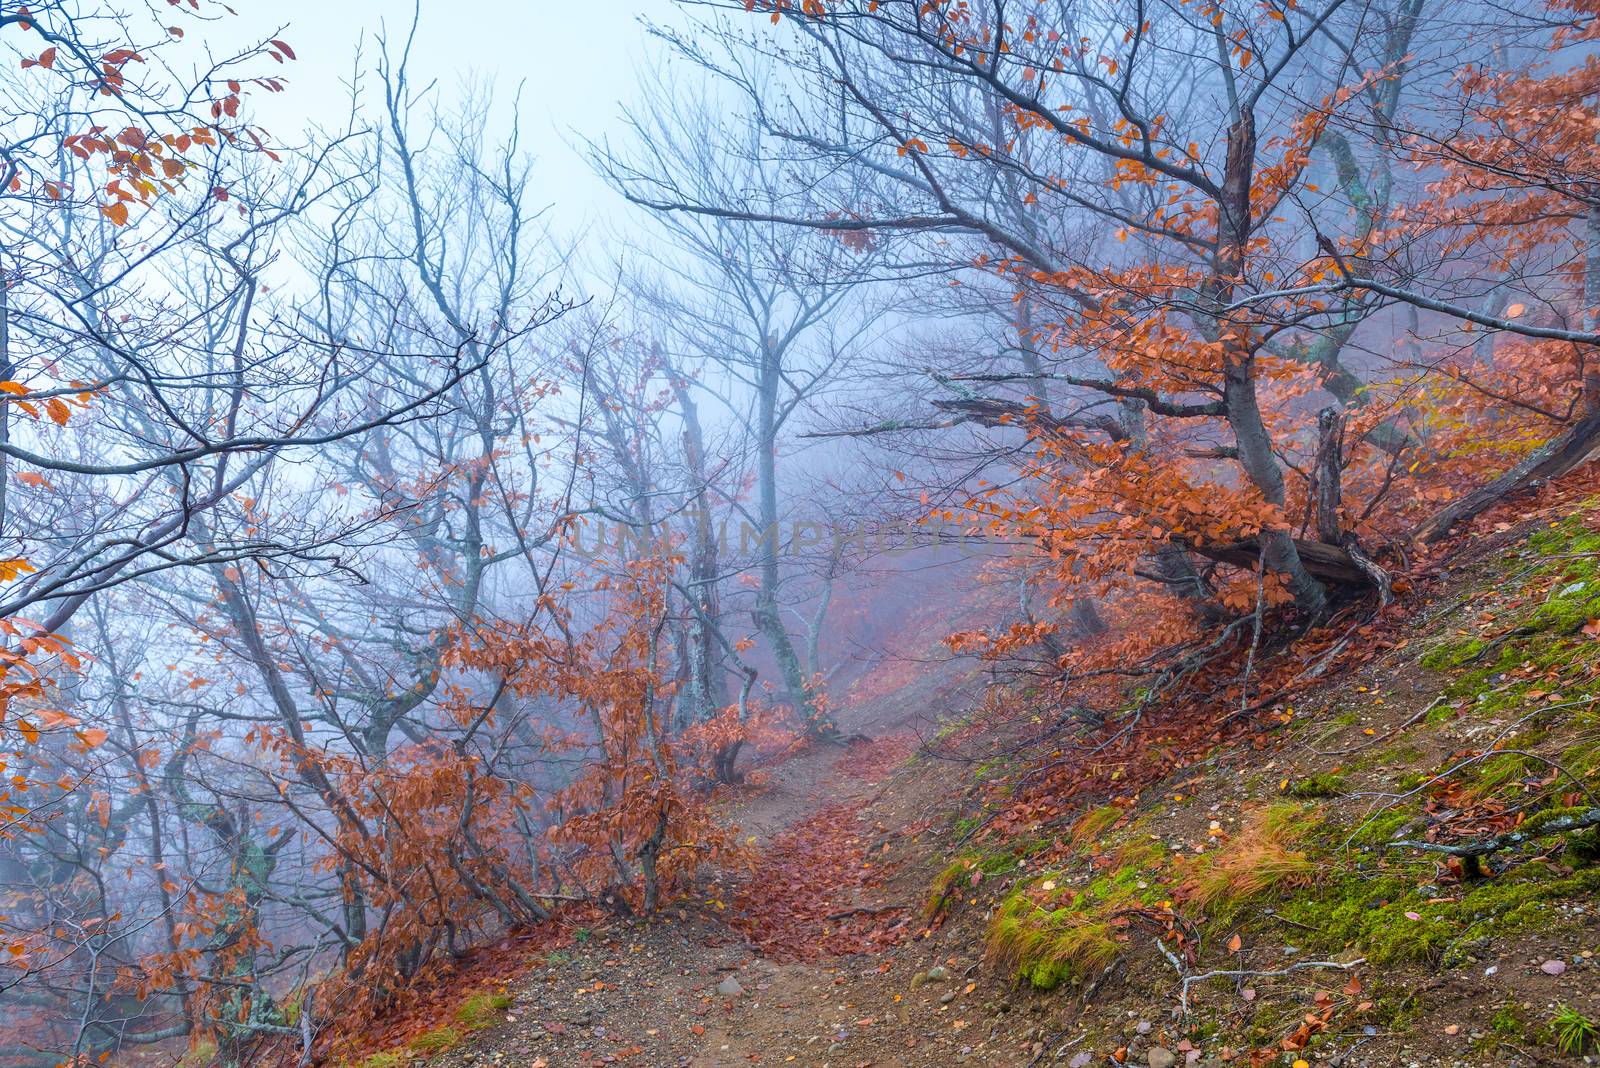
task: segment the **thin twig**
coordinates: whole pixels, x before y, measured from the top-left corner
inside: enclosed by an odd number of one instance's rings
[[[1184,977],[1182,981],[1181,1002],[1182,1013],[1186,1018],[1189,1012],[1188,1003],[1189,989],[1192,984],[1217,978],[1269,978],[1286,976],[1294,972],[1315,968],[1328,968],[1347,971],[1365,963],[1365,958],[1358,958],[1350,962],[1320,961],[1299,962],[1278,970],[1262,971],[1243,969],[1218,970]]]

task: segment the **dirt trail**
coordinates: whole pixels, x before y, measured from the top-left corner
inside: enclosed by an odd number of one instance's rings
[[[915,839],[927,830],[944,788],[938,768],[896,775],[939,709],[932,686],[916,701],[885,702],[841,716],[844,729],[870,738],[847,745],[813,745],[771,767],[766,781],[725,803],[722,813],[763,851],[755,872],[739,884],[711,885],[704,896],[676,903],[653,922],[619,921],[580,935],[576,945],[550,955],[506,989],[515,998],[502,1025],[477,1033],[432,1063],[445,1066],[528,1065],[550,1068],[610,1064],[662,1066],[947,1064],[961,1057],[963,1022],[936,1041],[914,1026],[919,1015],[959,1020],[960,998],[941,1005],[943,995],[966,985],[929,986],[912,998],[900,997],[913,970],[936,962],[910,950],[928,874],[907,864],[927,860]],[[839,957],[854,949],[884,950]]]

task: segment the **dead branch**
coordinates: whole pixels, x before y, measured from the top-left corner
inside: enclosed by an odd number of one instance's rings
[[[1263,971],[1243,969],[1218,970],[1184,977],[1182,981],[1181,1002],[1182,1014],[1186,1017],[1189,1011],[1189,989],[1192,984],[1218,978],[1272,978],[1286,976],[1299,971],[1318,968],[1326,968],[1349,971],[1365,963],[1365,958],[1358,958],[1349,962],[1321,961],[1307,961],[1290,965],[1282,969]]]
[[[1397,840],[1386,843],[1386,848],[1408,848],[1445,854],[1465,859],[1476,859],[1539,838],[1600,826],[1600,806],[1575,814],[1541,822],[1532,830],[1519,829],[1486,839],[1452,844],[1411,840]]]

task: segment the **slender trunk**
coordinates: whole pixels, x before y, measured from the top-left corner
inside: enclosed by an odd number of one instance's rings
[[[11,381],[14,371],[11,348],[9,295],[10,283],[5,274],[3,261],[0,261],[0,381]],[[0,539],[4,539],[8,515],[9,457],[0,452]],[[10,444],[10,403],[0,403],[0,443]]]
[[[1583,321],[1586,329],[1591,331],[1600,330],[1600,200],[1590,205],[1586,214],[1585,237],[1584,307]],[[1588,415],[1600,410],[1600,359],[1596,358],[1597,354],[1585,347],[1580,349],[1583,414]]]
[[[1342,489],[1342,455],[1345,421],[1342,411],[1329,406],[1319,413],[1319,443],[1314,466],[1313,508],[1318,539],[1327,544],[1341,544],[1343,531],[1340,516]]]
[[[781,616],[778,597],[780,582],[779,551],[780,538],[776,464],[777,406],[781,377],[776,356],[768,345],[763,350],[758,403],[757,475],[759,536],[757,548],[759,581],[754,620],[768,643],[781,678],[787,700],[809,734],[815,737],[833,737],[837,730],[820,715],[808,687],[797,651]]]
[[[821,672],[820,641],[833,596],[835,578],[830,573],[826,579],[819,601],[808,623],[806,639],[806,670],[814,676]],[[837,566],[837,555],[830,567]]]
[[[687,664],[689,679],[686,696],[687,722],[703,722],[729,703],[727,680],[718,655],[718,630],[721,625],[721,609],[717,580],[720,563],[718,545],[711,513],[706,471],[704,437],[696,405],[687,387],[675,378],[673,384],[684,422],[683,445],[693,487],[692,510],[693,531],[690,543],[688,598],[691,602],[687,628]]]

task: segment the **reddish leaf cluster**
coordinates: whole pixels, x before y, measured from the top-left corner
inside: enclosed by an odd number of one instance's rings
[[[736,899],[737,915],[731,924],[765,955],[780,961],[815,960],[823,957],[880,950],[897,945],[913,932],[907,917],[896,910],[879,911],[865,899],[868,891],[880,886],[888,870],[868,853],[871,843],[862,833],[861,802],[843,802],[828,806],[774,838]],[[904,761],[912,746],[909,738],[895,737],[854,744],[834,765],[838,771],[860,782],[880,778]]]
[[[867,858],[867,842],[856,832],[859,804],[843,803],[829,806],[774,839],[735,901],[737,914],[732,923],[762,954],[778,961],[808,961],[830,956],[873,951],[897,944],[912,932],[908,921],[889,913],[850,912],[859,907],[853,899],[879,884],[886,873]]]

